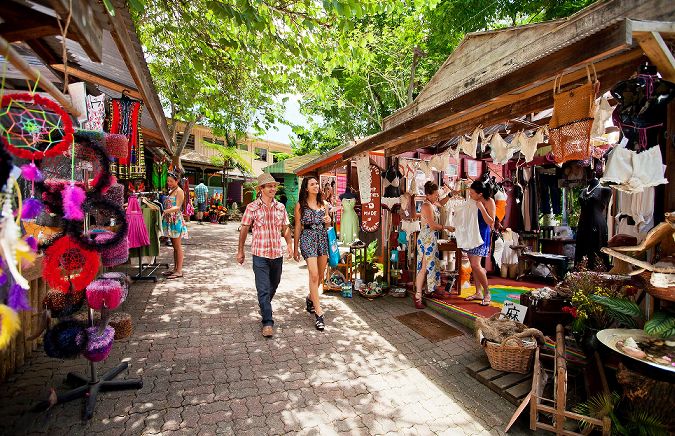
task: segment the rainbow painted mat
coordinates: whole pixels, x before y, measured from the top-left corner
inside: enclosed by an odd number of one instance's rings
[[[535,289],[536,288],[522,287],[518,287],[503,285],[495,285],[493,286],[489,286],[491,294],[491,306],[497,307],[501,309],[505,300],[509,300],[519,304],[521,294]],[[463,299],[473,294],[477,291],[474,285],[463,289],[459,298]],[[477,300],[472,304],[477,304],[481,301]]]

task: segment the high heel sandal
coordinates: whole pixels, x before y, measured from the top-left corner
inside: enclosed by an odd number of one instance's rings
[[[481,302],[480,305],[486,307],[484,306],[489,306],[491,302],[491,295],[488,297],[484,297]]]
[[[325,327],[324,315],[323,314],[321,315],[315,315],[316,318],[315,323],[315,328],[320,331],[323,331]]]
[[[308,297],[306,297],[306,311],[309,313],[315,313],[314,305],[313,304],[312,300]]]

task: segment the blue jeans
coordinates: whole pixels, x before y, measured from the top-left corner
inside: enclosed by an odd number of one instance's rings
[[[283,261],[283,256],[275,259],[270,259],[253,255],[253,268],[255,276],[255,281],[263,326],[273,326],[274,322],[272,316],[272,309],[271,302],[275,294],[281,278]]]

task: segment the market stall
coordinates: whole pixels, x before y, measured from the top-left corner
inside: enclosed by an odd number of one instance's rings
[[[101,4],[75,1],[71,10],[60,2],[5,2],[0,8],[4,29],[0,42],[2,58],[2,110],[0,114],[0,147],[3,169],[0,173],[0,190],[2,194],[0,304],[2,322],[0,346],[0,381],[5,380],[40,344],[54,361],[84,357],[88,361],[86,377],[71,372],[67,381],[77,388],[59,394],[38,406],[47,408],[55,403],[85,398],[84,419],[92,418],[98,391],[141,388],[142,380],[114,380],[128,367],[125,362],[99,373],[99,362],[105,361],[115,341],[125,339],[132,334],[133,320],[123,310],[131,279],[125,274],[108,270],[129,261],[130,249],[153,251],[135,255],[158,255],[158,227],[161,206],[154,203],[148,193],[163,186],[161,164],[167,162],[168,127],[126,5],[122,0],[112,0],[113,15]]]

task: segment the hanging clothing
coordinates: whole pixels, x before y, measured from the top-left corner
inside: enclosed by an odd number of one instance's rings
[[[350,245],[358,237],[359,231],[359,222],[358,217],[354,209],[356,202],[356,198],[343,198],[341,202],[342,206],[342,213],[340,231],[340,240],[343,244]]]
[[[544,142],[544,135],[547,134],[547,127],[545,126],[537,129],[532,137],[526,137],[524,134],[521,138],[521,145],[520,150],[524,157],[526,162],[528,163],[532,161],[537,150],[539,144]]]
[[[478,126],[473,132],[469,140],[467,140],[464,136],[460,137],[460,141],[459,143],[462,151],[466,154],[476,160],[477,155],[477,151],[479,139],[484,140],[484,135],[481,126]]]
[[[507,195],[504,191],[500,189],[497,192],[494,197],[496,209],[496,218],[501,222],[503,222],[506,215]]]
[[[360,197],[361,204],[371,203],[371,182],[370,159],[368,153],[364,153],[355,157],[355,161],[357,169],[357,173]]]
[[[440,257],[438,249],[437,234],[422,217],[421,229],[417,239],[417,274],[421,271],[426,262],[426,270],[427,292],[430,293],[434,292],[436,287],[440,284],[440,274],[439,263]],[[424,201],[431,206],[433,218],[437,223],[440,219],[440,215],[437,207],[426,200]]]
[[[400,203],[400,191],[399,186],[402,175],[396,166],[390,166],[386,171],[382,173],[383,183],[383,193],[381,199],[381,204],[386,208],[391,209]]]
[[[126,212],[128,227],[127,239],[129,248],[135,248],[145,246],[150,244],[148,230],[143,219],[143,216],[138,199],[134,194],[128,198],[128,206]]]
[[[512,183],[508,181],[503,184],[503,188],[507,196],[506,209],[506,214],[502,223],[502,227],[510,228],[516,231],[524,230],[524,223],[521,205],[523,197],[523,190],[521,185]]]
[[[86,99],[87,115],[87,121],[83,122],[83,127],[85,130],[100,131],[104,131],[104,126],[106,114],[105,109],[105,101],[106,95],[102,94],[98,96],[87,95]]]
[[[643,192],[635,193],[629,193],[618,191],[616,200],[617,212],[614,218],[616,225],[615,234],[625,234],[637,237],[639,243],[644,240],[646,233],[654,227],[654,211],[655,187],[648,187]]]
[[[600,183],[608,183],[615,184],[613,187],[620,191],[629,192],[641,192],[646,188],[669,183],[665,176],[665,166],[663,163],[660,147],[656,146],[640,153],[629,150],[625,148],[621,145],[617,145],[611,153],[608,159],[605,171]]]
[[[499,133],[493,134],[490,140],[491,156],[494,163],[504,165],[512,158],[516,151],[520,148],[519,143],[519,137],[524,134],[520,132],[512,139],[511,145],[503,139]]]
[[[550,214],[562,214],[562,191],[558,184],[558,177],[554,174],[540,174],[540,189],[541,193],[540,198],[540,212],[547,215]]]
[[[128,150],[127,157],[111,164],[111,171],[120,179],[125,179],[146,178],[143,141],[140,125],[142,106],[142,102],[124,97],[120,99],[111,99],[110,106],[110,118],[109,127],[110,133],[127,135],[128,141]]]
[[[603,95],[596,100],[596,109],[592,127],[591,130],[591,137],[602,137],[605,133],[605,125],[607,121],[611,118],[613,110],[612,106],[610,105],[607,97]]]
[[[144,246],[131,249],[129,253],[130,257],[149,256],[159,256],[160,244],[159,238],[162,233],[162,223],[160,211],[144,205],[141,208],[144,223],[148,231],[149,240],[149,244]]]
[[[481,245],[484,241],[481,235],[478,219],[478,209],[475,201],[471,200],[455,206],[454,225],[456,229],[455,234],[457,245],[460,249],[467,250]]]
[[[601,252],[601,248],[607,246],[608,236],[608,230],[606,217],[606,213],[612,194],[612,190],[601,186],[599,182],[593,187],[587,187],[582,190],[579,196],[579,201],[581,208],[579,220],[577,227],[575,257],[575,263],[579,263],[585,256],[588,260],[587,267],[591,270],[600,270],[600,266],[606,270],[609,264],[609,260],[607,256]]]
[[[502,255],[502,263],[508,265],[518,264],[518,252],[514,250],[510,247],[518,245],[519,239],[519,235],[515,232],[508,228],[502,235],[504,242],[504,249]]]
[[[490,239],[491,229],[484,219],[482,213],[477,209],[477,220],[479,229],[479,233],[481,238],[483,242],[479,245],[472,248],[464,251],[469,255],[487,257],[490,253]]]

